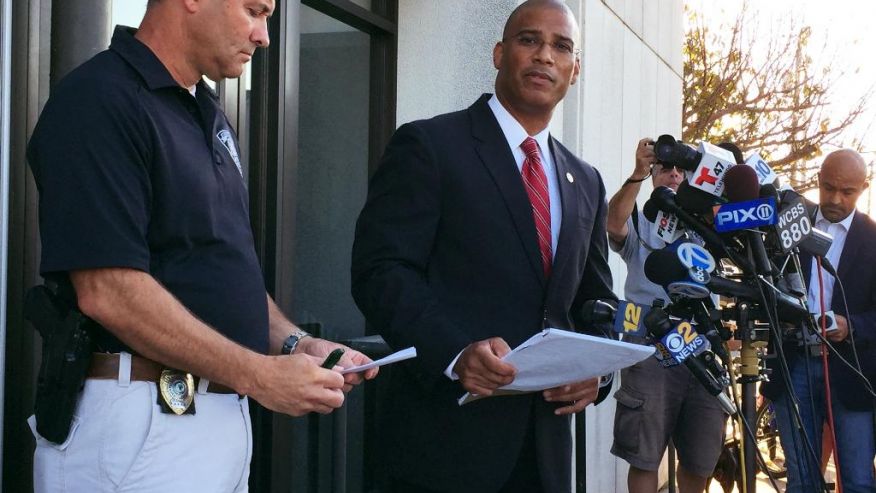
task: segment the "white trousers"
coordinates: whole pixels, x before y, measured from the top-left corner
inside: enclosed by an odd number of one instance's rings
[[[60,445],[47,441],[36,433],[34,416],[28,420],[37,442],[34,460],[34,489],[35,493],[78,492],[248,492],[249,467],[252,451],[252,433],[247,398],[240,398],[235,394],[196,393],[195,397],[196,415],[163,414],[157,402],[157,385],[151,382],[89,379],[81,394],[68,438]]]

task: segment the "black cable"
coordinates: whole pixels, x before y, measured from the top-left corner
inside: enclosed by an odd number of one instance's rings
[[[781,367],[785,390],[789,399],[789,409],[792,414],[792,421],[801,433],[805,447],[812,457],[816,457],[811,438],[806,432],[799,409],[799,401],[790,379],[791,375],[784,352],[783,339],[779,330],[779,320],[776,302],[770,303],[774,298],[768,299],[763,284],[767,284],[770,288],[775,289],[764,277],[755,272],[759,294],[763,304],[763,308],[768,320],[768,325],[774,338],[778,343],[776,344],[777,358]],[[800,456],[798,451],[803,450],[797,445],[796,434],[792,434],[794,450],[799,462]],[[753,251],[748,254],[753,256]],[[749,250],[751,250],[749,241]]]
[[[838,276],[833,276],[839,287],[846,315],[845,317],[847,322],[850,341],[855,361],[854,365],[846,359],[830,341],[823,337],[821,333],[817,330],[813,330],[813,333],[820,342],[826,346],[829,352],[831,352],[861,380],[864,385],[865,389],[873,398],[876,398],[876,392],[868,378],[863,373],[854,340],[854,333],[851,319],[849,315],[849,309],[843,285]]]
[[[811,368],[811,364],[808,346],[805,341],[806,337],[804,334],[804,354],[803,359],[804,369],[806,376],[806,380],[805,385],[807,390],[808,402],[810,409],[810,415],[814,420],[817,415],[816,412],[815,398],[813,389],[817,387],[813,384],[814,380]],[[816,470],[820,476],[820,457],[813,463],[805,468],[813,478],[816,474]],[[817,432],[823,433],[823,420]],[[801,427],[806,428],[800,419]],[[809,456],[809,461],[813,461],[813,457]],[[813,332],[818,334],[817,328]],[[810,445],[810,448],[815,448]],[[801,458],[798,455],[798,460]]]
[[[757,445],[756,435],[753,436],[752,430],[744,418],[744,416],[740,411],[737,416],[743,427],[748,433],[751,440],[755,445],[756,458],[759,462],[762,471],[767,475],[769,480],[775,491],[779,492],[776,480],[767,466],[759,447]],[[732,379],[731,391],[730,393],[733,400],[734,404],[738,409],[742,409],[742,401],[741,392],[737,392],[737,386],[739,383],[734,377],[735,373],[728,360],[722,365]],[[740,457],[744,452],[743,442],[736,437],[736,428],[734,425],[734,440],[737,440]],[[735,423],[734,417],[730,416],[731,421]],[[756,419],[755,424],[758,424]]]
[[[854,330],[843,284],[838,275],[833,277],[840,289],[840,293],[843,301],[844,310],[845,310],[850,342],[856,366],[852,368],[857,370],[855,372],[858,377],[861,378],[871,395],[876,398],[872,384],[863,374],[863,373],[858,354],[854,337]],[[843,356],[839,355],[840,359],[843,360]]]
[[[859,370],[860,364],[858,368],[857,368],[842,355],[830,341],[824,338],[821,334],[814,330],[814,333],[819,341],[826,346],[831,353],[835,356],[854,373],[857,377],[861,379],[865,389],[873,398],[876,398],[876,392],[868,378]]]
[[[778,320],[777,307],[775,303],[766,303],[767,299],[763,284],[767,281],[756,275],[758,289],[761,296],[761,300],[765,302],[763,307],[768,319],[768,323],[771,333],[777,342],[775,346],[778,360],[782,371],[782,378],[789,401],[789,409],[792,413],[792,417],[799,426],[799,431],[810,458],[820,465],[820,456],[816,454],[809,436],[806,430],[798,408],[799,402],[790,380],[790,372],[784,352],[783,339],[778,327]],[[829,491],[823,477],[819,476],[822,491]],[[800,463],[800,448],[796,446],[795,438],[794,451]],[[791,436],[796,438],[795,433]],[[820,467],[816,470],[820,471]]]
[[[804,327],[807,324],[804,322],[801,326],[801,337],[803,341],[803,361],[806,378],[805,382],[808,396],[808,402],[810,409],[810,416],[814,419],[817,414],[813,389],[814,388],[809,349],[807,332]],[[820,456],[817,456],[811,443],[813,438],[807,436],[807,446],[809,450],[808,461],[811,462],[805,469],[809,472],[810,478],[814,482],[820,481],[824,483],[823,475],[821,475]],[[805,425],[802,421],[802,416],[797,412],[795,416],[799,419],[798,424],[805,435]],[[796,411],[799,411],[799,399],[797,395],[791,403],[794,407]],[[809,286],[805,285],[805,277],[802,281],[805,293],[809,293]],[[799,258],[796,258],[795,263],[799,272],[802,267],[799,263]],[[823,422],[816,432],[823,434]],[[814,327],[812,332],[818,334],[818,327]],[[798,462],[800,462],[800,454],[796,454]],[[819,286],[820,292],[823,291],[823,286]],[[813,318],[810,315],[808,322]],[[794,447],[797,447],[795,439]],[[802,469],[802,462],[800,466]]]

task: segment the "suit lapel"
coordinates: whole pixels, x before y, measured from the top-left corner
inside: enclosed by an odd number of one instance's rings
[[[864,225],[859,223],[865,221],[862,215],[855,211],[840,257],[840,264],[837,268],[837,274],[841,280],[849,280],[854,279],[855,262],[851,260],[857,258],[858,252],[864,242],[863,234],[865,230]],[[843,307],[841,295],[839,288],[838,283],[834,283],[831,306]],[[841,259],[846,259],[845,263]]]
[[[569,162],[569,156],[558,148],[555,138],[550,137],[550,145],[556,172],[562,207],[561,211],[562,217],[560,232],[556,248],[553,271],[558,273],[565,272],[564,267],[570,256],[572,249],[572,242],[576,241],[575,229],[578,225],[575,213],[579,206],[579,199],[574,180],[585,178],[581,176],[575,176],[573,169]]]
[[[531,266],[542,285],[546,283],[539,250],[537,236],[530,203],[512,153],[499,125],[487,103],[490,96],[485,94],[468,109],[472,122],[472,132],[476,143],[475,148],[482,162],[492,177],[503,197]]]

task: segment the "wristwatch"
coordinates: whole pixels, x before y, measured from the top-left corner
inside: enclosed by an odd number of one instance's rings
[[[311,337],[311,334],[299,329],[287,338],[285,340],[281,349],[281,354],[286,355],[292,354],[295,350],[302,339],[306,337]]]

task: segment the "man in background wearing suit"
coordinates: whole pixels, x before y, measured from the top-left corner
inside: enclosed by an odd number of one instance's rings
[[[514,379],[516,369],[500,359],[513,348],[546,327],[583,330],[579,314],[584,299],[613,298],[607,259],[605,188],[597,170],[576,157],[548,133],[552,111],[579,76],[578,24],[564,2],[529,0],[513,11],[492,54],[497,73],[494,96],[484,95],[468,109],[401,126],[394,135],[371,182],[368,198],[357,224],[352,266],[353,296],[369,322],[393,348],[416,346],[419,357],[394,369],[384,412],[391,492],[562,492],[571,490],[571,416],[598,397],[597,378],[536,393],[490,398],[459,406],[456,400],[466,391],[487,396]]]
[[[835,268],[844,288],[844,294],[831,274],[822,270],[825,311],[834,310],[837,328],[825,336],[844,358],[853,365],[860,360],[865,375],[873,382],[876,351],[876,249],[876,223],[866,215],[855,210],[857,200],[868,186],[866,162],[856,151],[844,149],[833,152],[826,157],[819,173],[820,204],[814,222],[815,227],[833,236],[833,242],[826,257]],[[763,386],[763,393],[775,402],[777,420],[788,469],[787,493],[820,491],[820,473],[817,456],[821,451],[822,426],[827,416],[823,366],[818,352],[787,341],[783,346],[792,385],[806,432],[816,456],[804,444],[791,415],[791,403],[782,383],[784,377],[776,367],[770,382]],[[873,473],[874,445],[874,401],[863,380],[832,352],[828,354],[833,415],[843,491],[847,493],[876,492]],[[801,255],[801,263],[808,288],[808,302],[811,313],[821,313],[821,300],[818,267],[812,256]]]

